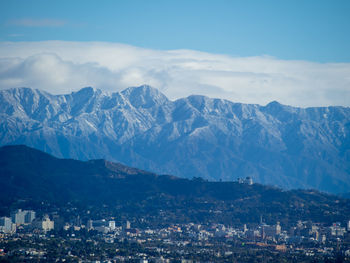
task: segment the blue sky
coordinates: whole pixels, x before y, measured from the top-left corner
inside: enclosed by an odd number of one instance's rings
[[[303,107],[337,105],[350,106],[350,0],[199,0],[157,0],[105,0],[101,1],[81,0],[0,0],[0,89],[26,86],[41,89],[56,94],[69,93],[90,85],[109,92],[119,91],[131,86],[148,84],[158,89],[171,99],[197,94],[226,99],[237,102],[265,104],[275,100],[284,104]]]
[[[36,41],[49,40],[117,42],[147,48],[164,50],[177,49],[189,49],[235,56],[255,56],[268,55],[287,60],[305,60],[317,62],[350,62],[350,1],[344,0],[330,0],[260,1],[236,1],[232,0],[200,1],[169,1],[139,0],[100,1],[76,0],[72,1],[22,0],[1,0],[0,5],[0,41]]]

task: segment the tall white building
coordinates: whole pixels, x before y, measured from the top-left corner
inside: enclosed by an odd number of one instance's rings
[[[54,221],[51,221],[49,217],[47,215],[41,223],[42,229],[42,230],[46,232],[47,231],[53,230],[54,228]]]
[[[110,221],[107,223],[109,223],[108,228],[109,226],[110,230],[115,230],[115,221]]]
[[[46,214],[42,220],[36,220],[33,224],[34,227],[39,229],[45,232],[49,231],[54,229],[54,221],[50,220],[49,216],[47,215]]]
[[[16,225],[12,223],[12,222],[11,218],[7,217],[1,217],[0,220],[0,232],[7,233],[12,233],[16,231]]]
[[[11,212],[11,218],[13,223],[18,224],[24,224],[25,220],[25,216],[26,212],[24,211],[21,210],[23,209],[19,209],[13,212]]]
[[[19,209],[11,213],[11,216],[12,222],[18,225],[23,224],[27,224],[32,222],[35,218],[35,212],[31,210],[25,210]]]

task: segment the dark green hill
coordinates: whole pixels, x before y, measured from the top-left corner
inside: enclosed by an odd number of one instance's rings
[[[128,167],[121,164],[108,162],[104,160],[93,160],[85,162],[68,159],[59,159],[37,150],[22,145],[18,146],[5,146],[0,149],[0,179],[1,183],[0,200],[0,205],[4,207],[20,200],[30,200],[37,203],[42,202],[50,203],[63,208],[68,202],[76,204],[80,207],[100,207],[104,205],[128,214],[152,217],[156,218],[161,213],[168,215],[162,219],[182,221],[205,222],[213,221],[227,223],[258,222],[261,215],[269,222],[274,222],[278,220],[285,224],[293,223],[299,220],[311,220],[315,222],[330,223],[336,221],[347,221],[350,217],[350,200],[319,192],[302,190],[284,191],[277,188],[256,184],[250,185],[233,182],[211,182],[198,178],[190,180],[166,175],[158,175],[137,169]]]

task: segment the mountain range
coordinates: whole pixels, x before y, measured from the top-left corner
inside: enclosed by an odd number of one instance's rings
[[[251,176],[255,182],[280,186],[288,189],[295,188],[311,188],[333,193],[350,192],[350,107],[328,107],[300,108],[283,105],[277,102],[271,102],[265,106],[238,103],[196,95],[172,101],[156,89],[146,85],[138,87],[132,87],[116,93],[109,93],[89,87],[64,95],[54,95],[36,89],[26,88],[16,88],[0,91],[0,145],[24,144],[49,153],[57,157],[84,160],[101,158],[161,174],[170,174],[186,178],[201,177],[210,180],[234,180],[240,177]]]

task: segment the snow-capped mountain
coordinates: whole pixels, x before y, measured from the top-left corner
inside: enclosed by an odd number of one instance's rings
[[[103,158],[113,161],[123,162],[127,165],[164,174],[171,174],[183,177],[199,176],[212,180],[234,180],[240,177],[252,176],[255,181],[290,188],[314,188],[335,193],[350,191],[350,108],[342,107],[299,108],[282,105],[277,102],[272,102],[266,106],[243,104],[196,95],[172,101],[157,90],[148,86],[141,86],[110,94],[93,88],[85,88],[67,95],[53,95],[39,90],[27,88],[19,88],[0,91],[0,145],[13,144],[24,144],[44,151],[59,157],[82,159]]]

